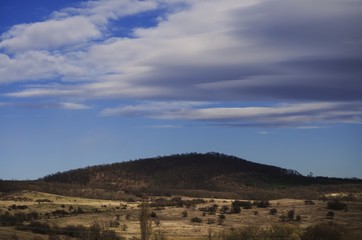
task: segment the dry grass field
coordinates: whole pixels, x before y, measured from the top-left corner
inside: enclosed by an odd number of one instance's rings
[[[202,202],[192,206],[153,206],[156,200],[162,198],[166,201],[171,201],[173,197],[152,197],[148,200],[151,204],[152,226],[153,232],[163,232],[167,239],[207,239],[222,232],[247,226],[253,226],[267,229],[276,224],[291,224],[302,230],[314,224],[331,221],[345,226],[350,230],[362,236],[362,202],[346,202],[348,210],[333,211],[335,215],[333,219],[328,219],[327,214],[330,210],[326,208],[327,202],[313,199],[313,205],[306,205],[304,199],[288,199],[270,200],[270,207],[262,208],[252,205],[250,209],[241,208],[239,213],[230,213],[234,199],[216,199],[204,198]],[[140,237],[139,210],[140,201],[116,201],[68,197],[32,191],[24,191],[1,196],[0,201],[0,214],[15,215],[21,213],[29,214],[36,211],[38,220],[52,226],[65,227],[69,225],[82,225],[88,227],[95,223],[114,231],[118,234],[127,238]],[[45,235],[32,233],[28,231],[16,230],[14,226],[0,226],[0,239],[51,239]],[[294,210],[293,220],[287,218],[291,210]],[[182,200],[192,202],[193,198],[182,197]],[[72,239],[72,238],[60,235],[57,239]],[[202,222],[191,222],[196,218]],[[274,215],[271,214],[271,209],[275,209]],[[287,217],[283,222],[282,216]]]

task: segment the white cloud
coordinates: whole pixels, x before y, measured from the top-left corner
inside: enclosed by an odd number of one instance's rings
[[[23,91],[8,93],[2,95],[10,97],[26,98],[37,97],[41,97],[48,96],[46,97],[72,96],[79,95],[83,94],[83,92],[77,89],[74,90],[70,89],[53,89],[35,88],[31,88]]]
[[[99,1],[89,1],[84,3],[82,8],[74,9],[73,8],[72,12],[77,12],[82,15],[86,16],[93,22],[100,24],[106,24],[110,20],[114,20],[118,18],[135,14],[142,12],[156,9],[158,5],[158,1],[154,0],[143,1],[133,0],[101,0]]]
[[[62,102],[60,103],[59,104],[59,108],[63,109],[74,110],[84,110],[92,108],[88,106],[83,104],[68,102]]]
[[[333,103],[323,102],[284,104],[280,104],[272,106],[263,107],[259,106],[249,107],[221,107],[209,106],[205,103],[181,102],[148,102],[135,105],[128,105],[115,108],[107,108],[100,113],[104,116],[148,117],[149,118],[175,120],[192,120],[213,122],[230,126],[247,125],[251,124],[261,126],[279,126],[277,127],[288,126],[299,127],[316,123],[325,124],[345,123],[351,119],[356,119],[355,123],[362,123],[362,104],[359,102],[351,103],[337,102]]]
[[[77,58],[74,59],[74,54],[68,56],[57,53],[52,53],[48,51],[26,51],[26,52],[17,54],[12,58],[4,54],[0,54],[0,83],[8,83],[17,81],[46,80],[57,78],[67,79],[71,78],[75,80],[79,77],[84,80],[91,71],[91,69],[87,72],[82,63],[77,61]]]
[[[128,0],[101,0],[85,2],[76,7],[63,9],[53,13],[49,19],[43,22],[18,25],[2,35],[0,59],[0,83],[7,84],[18,81],[25,83],[2,93],[6,96],[27,98],[38,97],[111,98],[133,100],[168,100],[167,105],[175,101],[218,102],[261,101],[286,102],[293,101],[299,104],[279,105],[268,107],[225,107],[165,106],[158,107],[153,103],[104,109],[102,115],[137,115],[173,119],[238,122],[255,121],[264,124],[263,117],[273,122],[280,123],[328,121],[328,117],[338,122],[360,122],[360,116],[354,108],[349,112],[335,109],[336,103],[361,101],[362,91],[360,78],[361,74],[362,52],[358,44],[349,44],[362,38],[362,32],[360,26],[362,5],[355,1],[295,1],[279,0],[269,1],[211,0],[205,1],[159,0],[144,1]],[[116,23],[122,27],[122,17],[156,9],[163,10],[156,27],[130,29],[132,37],[117,36],[113,29]],[[36,87],[28,82],[41,80]],[[50,84],[56,78],[58,85]]]
[[[170,125],[157,125],[151,126],[151,128],[166,129],[181,128],[185,127],[181,125],[172,125],[168,124]]]
[[[108,108],[104,109],[101,113],[102,116],[142,116],[154,118],[170,118],[166,116],[173,114],[177,115],[182,111],[191,109],[193,107],[205,105],[207,103],[201,102],[145,102],[141,104],[127,105],[116,108]]]
[[[122,17],[131,15],[146,11],[153,10],[158,7],[158,1],[114,0],[100,0],[98,1],[89,1],[85,2],[78,7],[65,8],[52,13],[49,19],[45,21],[25,24],[19,24],[14,26],[8,31],[1,35],[0,49],[11,52],[17,52],[26,50],[47,49],[55,49],[66,46],[86,43],[94,39],[103,38],[108,29],[109,20],[116,20]]]
[[[4,107],[8,106],[22,108],[47,109],[54,109],[75,110],[83,110],[92,109],[92,107],[85,104],[72,102],[45,102],[39,101],[41,102],[12,102],[4,103],[0,102],[0,107]]]
[[[76,44],[85,42],[90,39],[99,38],[101,34],[97,27],[82,16],[76,16],[58,20],[51,20],[29,24],[24,24],[16,25],[1,36],[0,48],[2,48],[8,51],[15,52],[27,50],[46,49],[52,49],[61,47],[72,44]]]
[[[97,0],[95,1],[86,1],[80,4],[79,6],[66,8],[60,10],[52,13],[52,18],[57,19],[61,19],[79,15],[84,17],[93,23],[99,26],[106,26],[110,20],[116,20],[122,17],[131,15],[139,13],[146,11],[153,10],[157,8],[160,2],[155,0],[142,1],[134,0]]]

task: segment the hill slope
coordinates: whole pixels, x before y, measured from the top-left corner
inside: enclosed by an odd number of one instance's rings
[[[195,153],[187,154],[175,155],[145,159],[90,167],[49,175],[40,180],[47,182],[53,182],[75,184],[80,184],[96,188],[130,191],[141,191],[145,192],[150,191],[185,190],[200,190],[230,192],[239,190],[246,186],[271,188],[289,186],[307,185],[316,184],[332,184],[362,182],[360,180],[329,178],[312,178],[303,176],[296,171],[252,162],[239,158],[218,153],[209,153],[203,154]]]

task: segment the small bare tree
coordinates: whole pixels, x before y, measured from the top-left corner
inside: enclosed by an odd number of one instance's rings
[[[141,239],[142,240],[148,240],[151,238],[152,230],[152,224],[150,216],[150,208],[147,199],[143,199],[143,200],[140,207],[140,218],[139,216],[140,221]]]

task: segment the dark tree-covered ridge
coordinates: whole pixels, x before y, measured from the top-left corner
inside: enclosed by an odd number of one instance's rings
[[[307,177],[302,175],[297,171],[253,162],[233,156],[213,152],[204,154],[196,153],[181,154],[136,160],[132,161],[101,165],[51,174],[39,180],[47,182],[54,182],[74,184],[81,184],[96,187],[123,190],[133,190],[152,191],[170,189],[184,189],[219,191],[231,191],[245,186],[262,187],[276,187],[306,185],[317,184],[335,184],[361,182],[361,180],[355,179],[347,179],[320,177]]]

